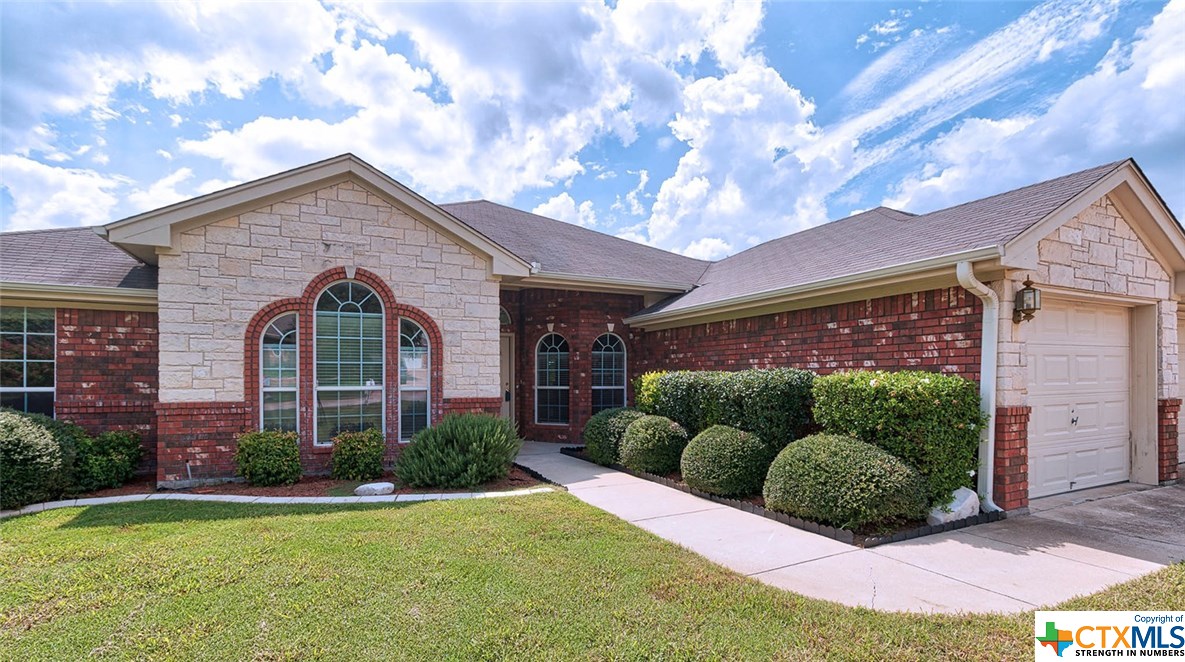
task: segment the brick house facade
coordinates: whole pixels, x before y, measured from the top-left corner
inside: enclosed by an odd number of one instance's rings
[[[1130,160],[922,216],[882,208],[764,244],[716,263],[700,262],[483,201],[435,206],[354,157],[346,155],[91,230],[6,234],[0,284],[6,310],[55,309],[54,413],[91,429],[135,428],[149,451],[144,464],[164,487],[233,478],[236,433],[261,427],[268,412],[284,411],[302,439],[302,463],[309,473],[325,472],[332,446],[323,437],[348,424],[383,426],[393,459],[411,431],[452,412],[479,411],[511,417],[527,439],[575,444],[598,402],[632,402],[632,379],[649,370],[799,367],[822,373],[850,369],[919,369],[958,374],[980,383],[992,424],[981,446],[981,485],[1004,510],[1023,509],[1031,497],[1119,479],[1159,484],[1178,480],[1177,274],[1185,271],[1185,234]],[[267,329],[284,315],[293,315],[290,376],[271,381],[275,366],[264,362]],[[39,242],[65,247],[99,266],[50,279],[38,269]],[[1013,321],[1013,300],[1028,279],[1041,289],[1047,305],[1030,321]],[[326,294],[344,282],[373,298],[372,309],[325,308]],[[1112,459],[1095,474],[1074,465],[1073,454],[1094,444]],[[1115,352],[1072,329],[1077,322],[1110,325]],[[1091,366],[1102,366],[1107,396],[1090,400]],[[1069,457],[1065,487],[1058,472],[1063,456]],[[624,369],[605,372],[606,355]]]

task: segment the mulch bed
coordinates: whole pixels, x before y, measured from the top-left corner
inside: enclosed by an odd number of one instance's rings
[[[612,465],[610,468],[708,500],[719,503],[803,530],[859,547],[868,548],[892,542],[897,542],[999,520],[1006,516],[1003,512],[985,513],[940,525],[929,525],[922,521],[898,521],[880,525],[875,528],[863,528],[855,531],[833,527],[801,519],[764,508],[764,499],[760,495],[741,498],[728,498],[706,493],[688,486],[678,471],[664,476],[636,471],[620,465]],[[583,447],[563,447],[560,452],[565,455],[596,464],[584,451]]]
[[[336,491],[338,496],[351,495],[353,487],[362,482],[333,479],[327,476],[305,476],[294,485],[267,487],[252,486],[242,482],[231,482],[213,485],[173,490],[158,490],[152,478],[138,478],[118,488],[101,490],[80,495],[76,498],[101,497],[161,492],[176,493],[282,497],[333,496],[330,491]],[[506,491],[536,487],[545,483],[515,464],[506,478],[481,485],[473,489],[423,489],[400,486],[392,473],[386,472],[382,478],[367,482],[393,482],[397,487],[392,494],[427,494]]]

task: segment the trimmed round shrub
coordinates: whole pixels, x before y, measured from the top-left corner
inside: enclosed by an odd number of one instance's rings
[[[981,430],[987,421],[980,410],[980,398],[976,382],[957,376],[920,371],[849,371],[820,377],[814,381],[814,416],[825,432],[852,436],[885,450],[914,467],[925,480],[927,502],[932,506],[946,505],[955,490],[962,486],[974,487],[969,474],[977,469],[976,459]]]
[[[15,509],[29,504],[50,500],[61,495],[63,487],[62,469],[63,465],[61,448],[47,429],[19,413],[3,409],[0,413],[0,509]]]
[[[86,437],[79,442],[75,471],[76,489],[79,493],[121,486],[133,477],[143,453],[140,436],[135,431],[117,430],[105,432],[93,438]]]
[[[522,443],[510,421],[486,414],[455,414],[446,416],[436,424],[417,433],[399,456],[396,467],[396,475],[401,483],[413,487],[470,488],[506,477]]]
[[[727,426],[716,425],[700,433],[688,443],[682,454],[680,466],[683,480],[688,486],[713,494],[724,496],[748,496],[760,493],[773,455],[764,442],[753,434]]]
[[[46,429],[60,448],[62,459],[62,469],[60,473],[60,488],[65,493],[74,493],[88,491],[80,482],[78,474],[79,454],[91,440],[90,436],[83,428],[68,421],[55,419],[41,414],[18,412],[22,416]]]
[[[661,475],[671,473],[678,470],[682,453],[688,442],[687,432],[681,425],[666,417],[648,415],[637,419],[628,425],[622,440],[620,454],[621,464],[633,470]]]
[[[765,508],[829,525],[852,529],[900,518],[913,519],[924,515],[927,508],[924,492],[924,482],[913,468],[886,451],[847,436],[820,434],[807,437],[791,444],[776,457],[769,469],[764,488]]]
[[[382,462],[385,449],[385,440],[382,431],[373,427],[362,431],[350,431],[341,433],[333,439],[333,447],[331,461],[331,467],[332,478],[359,481],[376,479],[382,476],[383,472]]]
[[[586,452],[593,461],[606,466],[620,463],[620,446],[627,427],[634,421],[644,416],[640,411],[627,408],[615,408],[602,411],[592,416],[586,424],[583,434]]]
[[[290,485],[297,482],[302,474],[299,450],[299,438],[295,432],[285,432],[274,430],[241,433],[237,438],[238,446],[234,457],[238,468],[238,473],[252,485],[263,486]]]

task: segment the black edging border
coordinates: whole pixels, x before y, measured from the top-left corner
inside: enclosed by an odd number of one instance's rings
[[[722,497],[704,492],[661,476],[633,470],[618,464],[610,464],[609,468],[701,498],[753,514],[808,532],[861,548],[868,548],[965,528],[971,526],[1006,519],[1004,511],[985,513],[939,525],[925,525],[886,536],[865,536],[846,529],[836,528],[766,509],[746,501]],[[560,449],[561,454],[599,466],[607,466],[595,463],[579,454],[584,451],[583,447],[568,446]]]
[[[512,466],[518,468],[531,477],[541,482],[549,485],[563,491],[568,491],[567,487],[556,482],[546,477],[534,470],[517,462],[513,462]]]

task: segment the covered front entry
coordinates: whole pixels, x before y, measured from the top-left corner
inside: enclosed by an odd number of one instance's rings
[[[1050,299],[1032,322],[1028,334],[1028,388],[1031,417],[1029,432],[1029,498],[1033,498],[1124,481],[1130,477],[1131,435],[1131,316],[1128,308],[1100,303]]]

